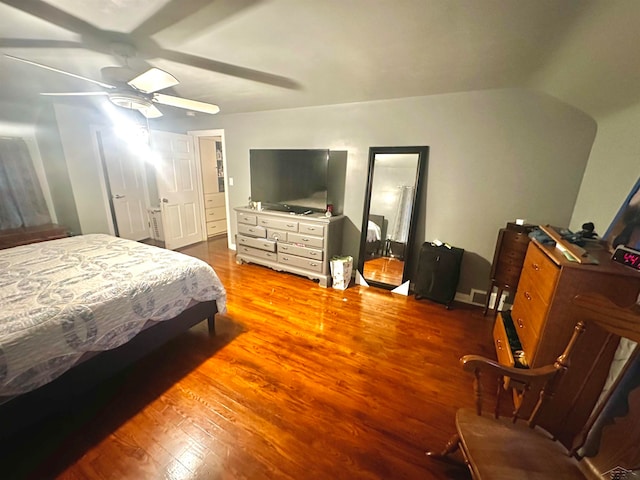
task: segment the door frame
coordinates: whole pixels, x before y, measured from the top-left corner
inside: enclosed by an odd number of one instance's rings
[[[188,131],[187,134],[193,137],[194,145],[194,149],[196,157],[196,169],[199,180],[199,190],[203,192],[202,179],[202,173],[199,143],[199,137],[220,137],[222,145],[222,154],[223,158],[225,207],[226,211],[227,235],[228,247],[234,251],[236,247],[231,234],[231,223],[229,199],[228,169],[224,129],[210,129],[208,130],[200,130]],[[202,193],[201,214],[203,225],[203,240],[207,240],[206,227],[206,221],[204,201],[204,192]]]
[[[106,165],[98,141],[98,134],[106,130],[113,129],[113,127],[106,126],[90,125],[91,139],[92,146],[97,165],[97,169],[101,191],[110,235],[116,236],[117,222],[113,208],[110,192],[110,186],[106,169]],[[147,212],[151,206],[149,196],[149,191],[147,181],[146,168],[141,168],[143,191],[145,205]],[[149,236],[151,239],[151,233],[148,215],[147,213],[147,223]]]

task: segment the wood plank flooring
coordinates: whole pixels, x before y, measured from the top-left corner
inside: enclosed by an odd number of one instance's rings
[[[454,411],[461,406],[472,407],[471,378],[458,367],[458,358],[467,352],[492,356],[492,316],[483,317],[481,307],[457,306],[448,311],[441,305],[393,294],[382,289],[353,286],[344,291],[322,288],[308,279],[253,265],[237,265],[223,238],[185,248],[184,252],[206,260],[215,268],[228,291],[228,313],[217,318],[217,336],[209,337],[205,321],[87,396],[86,410],[64,413],[16,439],[10,448],[1,450],[0,478],[131,479],[468,479],[465,467],[437,462],[423,455],[428,448],[441,448],[454,431]]]

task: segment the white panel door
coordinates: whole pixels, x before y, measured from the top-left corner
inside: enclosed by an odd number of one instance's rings
[[[112,130],[102,129],[96,132],[101,148],[101,153],[106,170],[117,233],[119,237],[138,241],[149,238],[148,218],[145,198],[143,164],[139,156],[132,153],[127,147],[125,142],[117,137]]]
[[[197,187],[197,175],[193,142],[190,136],[167,132],[151,131],[151,146],[158,162],[156,175],[165,237],[165,247],[169,249],[175,249],[198,242],[203,240],[200,212],[200,194]]]

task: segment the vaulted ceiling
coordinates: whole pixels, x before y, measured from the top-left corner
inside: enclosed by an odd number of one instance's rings
[[[153,65],[170,72],[180,81],[171,94],[219,105],[223,113],[228,113],[428,95],[495,88],[530,88],[546,92],[596,117],[640,100],[640,0],[625,0],[171,0],[0,0],[0,52],[28,59],[101,81],[102,66],[128,66],[130,70],[115,72],[129,78]],[[34,105],[51,99],[38,93],[99,90],[95,84],[0,57],[0,100]],[[162,107],[164,114],[185,114],[171,107]]]

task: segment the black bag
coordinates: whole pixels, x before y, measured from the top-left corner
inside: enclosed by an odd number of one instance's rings
[[[417,277],[415,284],[415,299],[426,298],[436,302],[445,304],[448,309],[455,296],[458,283],[464,249],[453,247],[444,244],[439,246],[429,242],[425,242],[420,249]]]

